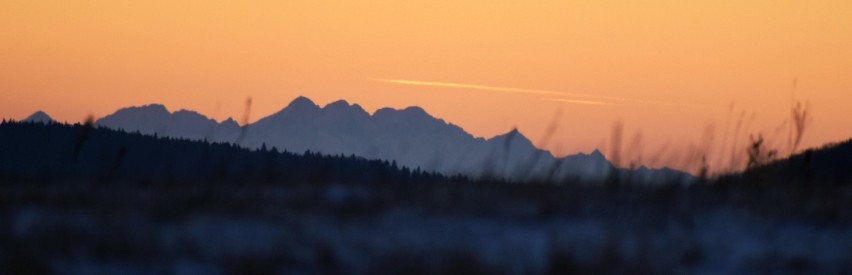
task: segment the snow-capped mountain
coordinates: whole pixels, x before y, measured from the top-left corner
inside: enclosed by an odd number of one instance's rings
[[[193,111],[182,110],[170,113],[163,105],[156,104],[122,109],[97,121],[99,126],[171,137],[234,143],[250,148],[268,147],[299,153],[309,151],[332,155],[354,155],[367,158],[395,161],[400,165],[448,174],[461,174],[476,177],[495,177],[515,180],[570,179],[596,181],[606,179],[612,172],[623,173],[622,169],[617,169],[597,150],[589,154],[578,154],[556,159],[549,151],[537,149],[530,140],[516,130],[488,139],[473,136],[457,126],[432,116],[420,107],[410,107],[403,109],[382,108],[371,114],[358,105],[341,100],[321,107],[306,97],[298,97],[280,111],[249,125],[240,126],[231,119],[219,123]],[[689,178],[687,174],[671,170],[643,169],[641,178],[659,179],[673,177]]]

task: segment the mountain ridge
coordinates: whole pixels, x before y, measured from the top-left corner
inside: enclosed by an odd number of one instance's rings
[[[123,108],[96,121],[98,126],[129,131],[138,131],[144,134],[220,142],[236,143],[247,148],[273,147],[292,152],[317,152],[329,155],[354,155],[367,158],[393,161],[413,169],[418,168],[450,175],[458,174],[477,177],[493,177],[518,181],[558,180],[600,181],[621,173],[642,173],[649,182],[661,179],[693,180],[691,175],[671,169],[654,169],[630,170],[614,167],[598,149],[586,154],[582,153],[556,158],[551,152],[538,148],[517,129],[489,138],[474,136],[458,126],[431,115],[421,107],[411,106],[402,109],[380,108],[371,114],[357,104],[351,104],[345,100],[338,100],[321,107],[307,97],[299,96],[282,109],[253,123],[241,126],[231,119],[218,122],[197,112],[182,109],[171,113],[163,104],[150,104],[139,107]]]

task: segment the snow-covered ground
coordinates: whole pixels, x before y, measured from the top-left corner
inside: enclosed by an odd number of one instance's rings
[[[71,184],[66,186],[21,187],[9,186],[0,188],[0,267],[0,273],[16,273],[40,270],[68,274],[115,274],[324,273],[489,273],[530,274],[580,272],[649,273],[836,273],[852,271],[852,232],[849,219],[848,191],[838,193],[839,203],[814,207],[812,200],[788,201],[786,205],[771,205],[776,200],[742,192],[703,190],[699,187],[609,189],[602,187],[498,186],[388,186],[310,185],[282,186],[260,185],[203,187],[142,187],[126,186],[98,187]]]

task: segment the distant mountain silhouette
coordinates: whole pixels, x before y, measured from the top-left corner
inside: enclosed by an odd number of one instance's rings
[[[459,174],[476,177],[492,177],[516,180],[564,180],[601,181],[611,176],[626,173],[642,174],[636,178],[653,182],[692,179],[688,174],[668,169],[646,169],[631,171],[616,168],[599,152],[556,158],[549,152],[536,148],[528,138],[516,130],[489,139],[474,137],[459,127],[430,115],[420,107],[410,107],[403,109],[381,108],[371,115],[358,105],[341,100],[321,107],[306,97],[298,97],[280,111],[241,128],[231,118],[220,123],[192,111],[169,112],[164,106],[156,104],[122,109],[97,121],[97,125],[110,128],[163,136],[222,142],[237,142],[246,148],[259,148],[264,145],[292,152],[312,151],[330,155],[354,155],[367,158],[395,161],[402,166],[440,172],[447,175]]]
[[[232,118],[220,123],[193,111],[181,110],[174,112],[169,112],[164,105],[152,104],[139,107],[124,108],[97,121],[97,125],[115,129],[130,131],[150,135],[184,138],[195,140],[202,140],[207,139],[211,141],[232,142],[236,140],[240,133],[240,127]]]
[[[23,122],[48,123],[55,122],[55,120],[47,114],[44,112],[39,110],[31,115],[24,119]]]

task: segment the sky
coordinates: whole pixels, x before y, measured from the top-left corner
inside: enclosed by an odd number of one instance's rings
[[[626,162],[679,167],[689,155],[710,155],[711,163],[726,163],[724,153],[743,147],[750,134],[761,134],[780,150],[787,150],[791,112],[794,101],[809,107],[803,148],[852,138],[852,27],[852,1],[498,1],[69,1],[29,1],[7,0],[0,2],[0,117],[20,119],[40,109],[62,121],[77,122],[89,116],[100,117],[126,106],[161,103],[173,110],[191,109],[219,120],[243,116],[247,97],[252,99],[249,122],[274,113],[301,94],[322,105],[341,99],[360,104],[370,112],[382,107],[422,106],[433,115],[460,126],[476,136],[491,137],[517,128],[538,146],[562,155],[601,149],[609,156],[620,150]]]

